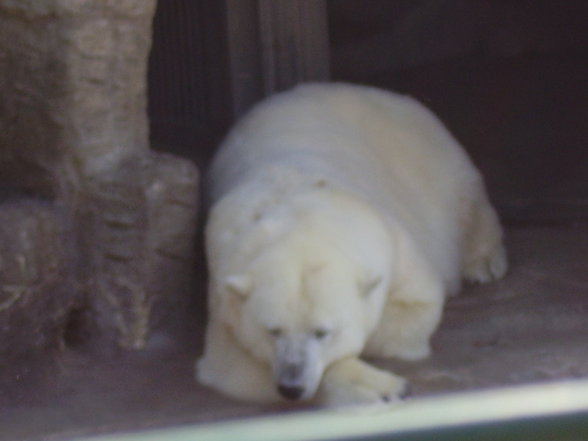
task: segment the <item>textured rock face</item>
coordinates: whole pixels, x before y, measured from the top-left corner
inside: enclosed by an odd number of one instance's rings
[[[106,343],[113,347],[142,348],[153,330],[177,329],[181,311],[189,299],[193,269],[193,240],[196,223],[198,176],[194,166],[185,160],[149,151],[146,108],[146,70],[155,0],[0,0],[0,181],[0,187],[10,187],[30,196],[3,201],[0,190],[0,358],[6,363],[14,349],[55,348],[88,340],[90,344]]]
[[[0,130],[0,168],[21,186],[23,177],[30,189],[54,195],[77,183],[81,175],[98,173],[123,156],[136,153],[147,148],[146,99],[146,59],[150,45],[150,32],[154,1],[96,1],[64,0],[26,1],[0,0],[0,63],[2,99]]]
[[[57,343],[62,336],[63,330],[61,324],[65,322],[68,311],[73,304],[74,300],[67,272],[66,244],[61,240],[61,233],[57,211],[51,205],[20,201],[0,204],[0,280],[0,364],[7,359],[23,356],[32,349],[40,349]],[[43,317],[35,321],[34,317]]]
[[[92,307],[91,323],[111,340],[115,340],[122,347],[139,349],[144,346],[154,325],[174,327],[174,321],[179,320],[190,293],[193,267],[193,235],[196,223],[195,205],[197,190],[196,172],[189,163],[169,155],[150,153],[122,161],[107,171],[88,180],[80,202],[81,248],[85,261],[81,277],[84,281],[86,303]]]

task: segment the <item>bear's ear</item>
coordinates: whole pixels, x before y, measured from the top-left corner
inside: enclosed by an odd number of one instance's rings
[[[241,297],[245,297],[252,291],[253,287],[253,282],[249,276],[245,275],[231,275],[226,278],[224,282],[225,286],[229,292],[233,293]]]
[[[370,295],[382,282],[382,278],[379,274],[375,276],[370,276],[366,277],[359,281],[359,290],[361,295],[366,296]]]

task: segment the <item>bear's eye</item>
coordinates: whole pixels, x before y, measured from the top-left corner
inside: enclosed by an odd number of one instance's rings
[[[318,328],[313,331],[313,335],[316,339],[320,340],[324,339],[330,335],[330,330],[329,330],[325,328]]]
[[[278,327],[271,327],[273,328],[269,328],[268,331],[269,335],[275,338],[277,338],[283,335],[283,329]]]

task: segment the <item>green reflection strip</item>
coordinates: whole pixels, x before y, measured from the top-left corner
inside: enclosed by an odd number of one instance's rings
[[[84,439],[90,441],[301,441],[352,440],[427,441],[497,441],[501,440],[532,441],[588,441],[588,380],[577,380],[540,385],[455,394],[410,400],[392,407],[380,408],[317,411],[200,425]]]

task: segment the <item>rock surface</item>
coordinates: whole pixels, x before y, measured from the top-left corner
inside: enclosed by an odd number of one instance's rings
[[[0,352],[3,367],[9,369],[18,353],[34,353],[80,346],[97,349],[143,348],[154,331],[180,333],[193,285],[194,261],[193,244],[197,215],[198,172],[189,161],[150,151],[146,107],[147,62],[156,0],[0,0],[0,187],[16,189],[20,196],[12,196],[0,206]]]

